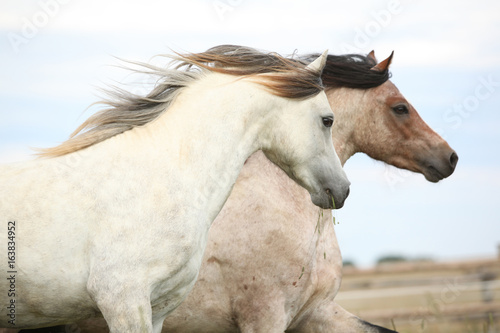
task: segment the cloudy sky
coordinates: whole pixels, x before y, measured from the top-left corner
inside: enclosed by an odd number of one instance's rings
[[[98,87],[128,79],[127,74],[116,68],[116,57],[147,62],[153,56],[170,50],[198,52],[219,44],[229,43],[246,45],[283,54],[317,52],[329,49],[331,53],[368,53],[373,48],[380,59],[395,51],[392,80],[415,107],[427,123],[444,137],[457,152],[460,158],[456,172],[449,178],[437,184],[427,183],[423,176],[397,170],[358,153],[344,166],[352,182],[351,195],[344,208],[336,213],[339,224],[336,229],[344,257],[364,266],[370,265],[383,254],[401,254],[412,258],[424,256],[444,260],[495,256],[500,242],[500,218],[498,212],[500,200],[500,3],[492,0],[464,1],[431,1],[379,0],[375,1],[221,0],[166,1],[152,0],[134,1],[60,0],[0,0],[0,163],[30,159],[30,147],[52,146],[64,140],[92,111],[83,111],[98,98]]]

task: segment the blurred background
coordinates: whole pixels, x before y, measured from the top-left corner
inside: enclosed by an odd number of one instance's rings
[[[201,52],[213,46],[227,43],[245,45],[282,54],[320,52],[327,49],[334,54],[375,52],[380,61],[394,50],[395,54],[391,68],[392,80],[430,126],[444,137],[460,157],[455,174],[436,184],[428,183],[423,176],[392,168],[358,153],[344,166],[352,183],[351,194],[344,208],[336,213],[338,241],[347,264],[343,288],[337,300],[351,311],[366,316],[370,296],[376,309],[382,303],[401,309],[408,302],[406,313],[371,313],[372,318],[411,332],[451,332],[451,326],[436,325],[479,310],[458,332],[492,332],[498,329],[499,301],[500,185],[500,3],[492,0],[464,1],[414,1],[396,0],[358,1],[240,0],[144,1],[48,0],[0,0],[0,163],[32,159],[30,147],[49,147],[64,141],[75,128],[95,110],[86,108],[98,99],[98,88],[130,79],[127,72],[115,66],[121,64],[116,58],[147,62],[155,55],[175,51]],[[376,297],[399,294],[400,300],[382,300]],[[464,303],[465,314],[452,313],[452,307],[460,307]]]

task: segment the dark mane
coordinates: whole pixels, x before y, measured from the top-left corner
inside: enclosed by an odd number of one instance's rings
[[[376,87],[386,82],[391,76],[389,70],[383,71],[372,70],[371,68],[377,64],[375,60],[367,56],[356,54],[348,54],[344,55],[328,55],[327,62],[322,74],[322,80],[326,89],[345,87],[350,88],[367,89]],[[311,61],[317,58],[319,54],[312,54],[301,58],[306,61]]]

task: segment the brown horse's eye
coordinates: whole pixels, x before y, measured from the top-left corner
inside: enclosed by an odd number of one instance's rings
[[[409,112],[409,111],[406,105],[399,105],[394,107],[393,106],[393,110],[396,114],[401,115],[408,114]]]
[[[324,117],[322,118],[323,124],[324,126],[328,128],[332,126],[333,124],[333,118],[328,117]]]

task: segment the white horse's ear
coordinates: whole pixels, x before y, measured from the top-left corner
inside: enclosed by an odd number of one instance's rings
[[[325,50],[322,55],[312,62],[305,68],[307,68],[314,72],[321,73],[326,63],[328,52],[328,50]]]
[[[379,63],[370,69],[373,70],[383,72],[387,70],[388,70],[389,66],[391,63],[394,52],[393,50],[391,54],[387,59],[386,59]]]
[[[375,61],[376,64],[377,62],[377,60],[376,59],[374,50],[373,50],[366,56],[369,58]]]

